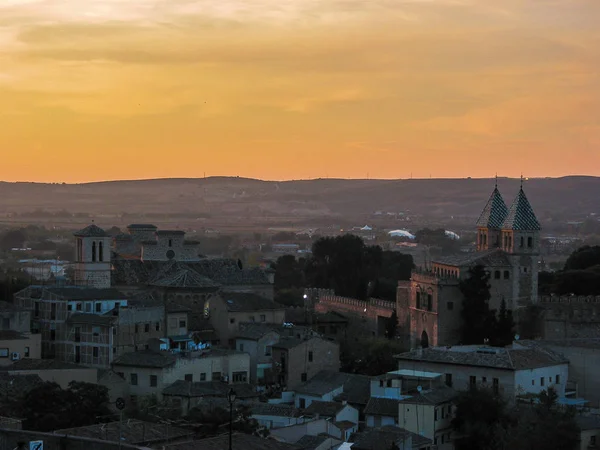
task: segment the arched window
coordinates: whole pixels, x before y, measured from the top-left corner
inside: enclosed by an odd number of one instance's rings
[[[96,262],[96,242],[93,242],[92,245],[92,262]]]
[[[169,239],[168,244],[169,247],[172,247],[172,239]]]
[[[504,279],[507,280],[510,278],[510,272],[507,270],[505,270],[504,273]]]
[[[427,332],[425,330],[422,332],[421,339],[421,347],[424,348],[428,348],[429,346],[429,341]]]
[[[497,269],[494,273],[494,279],[500,279],[501,277],[501,272],[498,270]]]
[[[484,246],[487,245],[487,236],[485,233],[483,236],[483,244]]]
[[[522,235],[520,238],[520,247],[523,248],[524,246],[524,238]]]
[[[533,246],[533,239],[532,237],[528,237],[527,242],[527,244],[528,248],[532,248]]]
[[[103,242],[99,242],[98,246],[99,260],[101,262],[105,261],[104,260],[103,249]]]

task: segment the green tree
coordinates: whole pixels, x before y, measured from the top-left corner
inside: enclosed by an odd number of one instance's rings
[[[459,286],[463,296],[463,304],[461,312],[462,322],[460,330],[461,336],[461,343],[465,345],[476,344],[483,344],[487,338],[493,343],[493,335],[494,331],[497,327],[495,316],[495,312],[489,309],[490,292],[489,275],[481,264],[469,269],[469,277],[461,281]]]
[[[578,249],[570,255],[565,263],[564,268],[565,271],[576,270],[583,270],[588,269],[594,266],[600,266],[600,246],[585,246]]]
[[[386,337],[389,339],[396,339],[398,321],[398,317],[395,308],[390,317],[387,321],[386,328]]]
[[[340,342],[340,360],[342,372],[354,373],[373,376],[392,371],[397,369],[397,361],[393,356],[408,350],[402,343],[396,340],[391,340],[379,338],[366,339],[350,338]]]
[[[496,328],[492,337],[492,345],[503,347],[512,344],[514,338],[515,324],[513,319],[512,310],[507,309],[505,300],[503,298],[498,314],[496,324]]]

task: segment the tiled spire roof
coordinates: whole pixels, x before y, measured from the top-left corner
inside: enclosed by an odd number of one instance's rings
[[[541,230],[540,224],[522,188],[521,188],[517,196],[512,204],[506,217],[502,225],[502,229],[508,229],[526,231],[537,231]]]
[[[508,209],[497,187],[496,187],[489,199],[476,224],[478,227],[482,227],[500,229],[508,213]]]

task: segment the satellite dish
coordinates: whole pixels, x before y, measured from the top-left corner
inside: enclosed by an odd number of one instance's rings
[[[520,335],[518,334],[515,335],[515,339],[517,342],[520,338]]]
[[[417,391],[420,392],[422,391],[422,386],[418,385],[420,386],[417,386]]]

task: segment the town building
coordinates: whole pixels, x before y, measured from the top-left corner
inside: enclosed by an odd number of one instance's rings
[[[359,411],[345,402],[340,403],[336,402],[318,401],[313,401],[304,411],[305,415],[315,418],[324,418],[329,420],[342,432],[340,438],[346,442],[350,435],[358,430],[359,416]]]
[[[4,368],[8,373],[15,376],[19,375],[24,376],[36,376],[45,382],[53,382],[59,384],[63,389],[67,389],[72,381],[97,384],[98,380],[98,369],[75,364],[67,363],[52,359],[22,359]]]
[[[569,361],[563,356],[550,350],[513,343],[512,347],[502,348],[483,346],[454,346],[419,349],[396,356],[400,369],[433,373],[441,375],[446,385],[459,391],[463,391],[476,386],[486,386],[510,400],[516,400],[517,397],[540,393],[550,387],[555,389],[560,398],[565,398],[567,381],[569,377]]]
[[[414,270],[409,281],[399,283],[397,294],[397,311],[399,323],[407,343],[411,348],[457,344],[459,340],[460,314],[463,298],[459,286],[460,281],[469,277],[469,269],[478,265],[483,266],[490,276],[491,293],[490,308],[498,310],[503,300],[509,310],[537,302],[538,270],[538,259],[540,252],[540,225],[522,187],[509,209],[496,186],[477,222],[477,244],[475,253],[435,258],[429,265]]]
[[[23,358],[41,358],[41,335],[39,334],[30,332],[31,320],[31,312],[10,303],[2,301],[0,304],[0,366],[6,366]]]
[[[388,450],[395,447],[399,450],[431,450],[435,449],[430,439],[420,435],[401,428],[390,426],[385,426],[380,428],[370,429],[364,432],[353,435],[350,440],[352,450]]]
[[[338,371],[340,367],[338,343],[315,336],[304,336],[300,337],[285,337],[272,346],[272,358],[275,374],[278,383],[285,386],[289,389],[293,389],[312,378],[319,372],[323,370]]]
[[[227,383],[247,383],[250,367],[248,354],[232,350],[218,349],[211,349],[200,351],[177,354],[166,351],[145,350],[123,354],[113,362],[113,369],[129,382],[129,389],[132,401],[136,401],[138,397],[153,395],[160,399],[165,388],[178,380],[195,381],[223,381]]]

